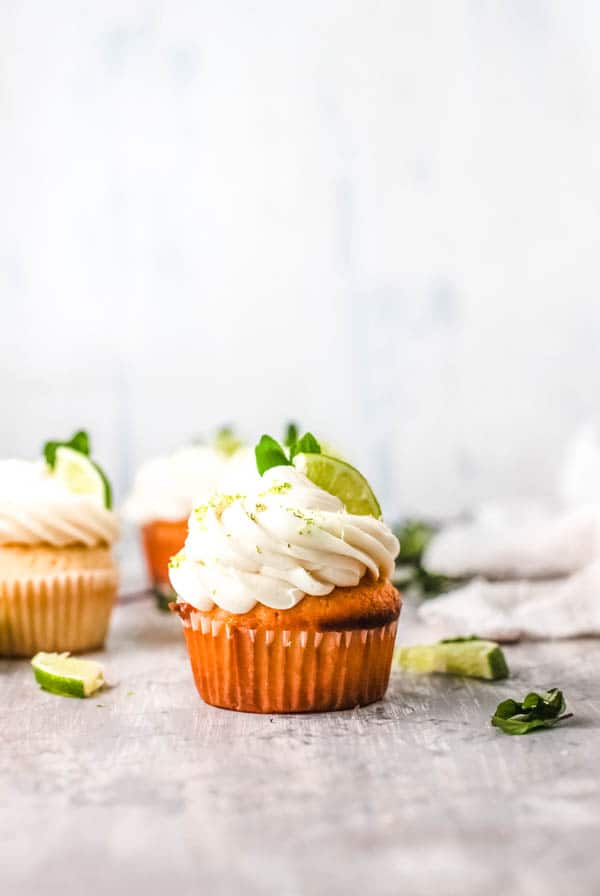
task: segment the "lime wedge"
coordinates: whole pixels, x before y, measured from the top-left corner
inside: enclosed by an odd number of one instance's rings
[[[294,456],[293,462],[297,469],[308,477],[313,483],[341,500],[349,513],[360,515],[371,515],[377,518],[381,518],[381,508],[368,482],[361,473],[345,461],[323,454],[301,454]]]
[[[105,475],[98,465],[93,462],[90,458],[78,451],[68,447],[62,446],[57,448],[53,475],[58,479],[73,493],[96,497],[101,504],[110,509],[112,500],[110,485]]]
[[[103,686],[105,682],[102,666],[98,663],[90,660],[71,658],[68,653],[41,653],[35,655],[31,661],[35,677],[40,686],[47,691],[64,696],[79,697],[88,697]]]
[[[506,678],[509,672],[503,652],[496,642],[474,639],[465,641],[443,642],[427,645],[417,645],[397,648],[395,655],[396,662],[400,668],[417,673],[441,673],[492,680]]]

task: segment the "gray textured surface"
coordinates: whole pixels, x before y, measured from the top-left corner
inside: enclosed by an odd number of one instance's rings
[[[493,685],[448,679],[403,677],[394,670],[387,700],[367,709],[321,716],[265,717],[231,713],[204,706],[194,690],[177,619],[158,614],[148,600],[118,608],[107,651],[101,655],[114,687],[86,701],[64,699],[38,691],[26,662],[0,660],[0,861],[2,894],[106,893],[251,894],[431,894],[597,894],[600,890],[600,849],[599,721],[600,643],[593,641],[515,646],[507,650],[514,680]],[[501,697],[555,684],[563,686],[576,718],[559,730],[512,739],[490,728],[488,718]],[[421,635],[406,613],[399,638],[406,643]]]

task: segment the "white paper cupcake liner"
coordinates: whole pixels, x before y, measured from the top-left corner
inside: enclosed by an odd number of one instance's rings
[[[0,656],[31,656],[40,651],[61,651],[79,652],[99,648],[104,642],[117,590],[117,573],[110,570],[68,572],[0,582]]]

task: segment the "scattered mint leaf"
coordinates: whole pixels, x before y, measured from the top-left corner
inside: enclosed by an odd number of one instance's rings
[[[274,439],[270,435],[263,434],[255,448],[256,463],[259,474],[263,475],[265,471],[272,467],[284,465],[291,465],[291,461],[288,458],[282,446]]]
[[[289,449],[291,449],[298,439],[298,434],[299,432],[297,424],[294,422],[289,422],[286,427],[283,444]]]
[[[46,442],[43,448],[43,454],[48,465],[53,469],[56,461],[56,452],[59,447],[67,447],[89,457],[90,453],[90,443],[88,433],[82,430],[76,432],[69,441],[63,441],[53,440]]]
[[[511,735],[522,735],[538,729],[554,727],[557,723],[572,717],[572,713],[565,714],[566,706],[562,691],[557,688],[553,688],[542,694],[532,692],[527,694],[523,701],[519,702],[513,699],[506,699],[499,704],[491,721],[492,725]]]
[[[293,459],[296,455],[301,453],[308,454],[321,454],[321,448],[319,443],[312,433],[308,432],[290,446],[290,459]]]

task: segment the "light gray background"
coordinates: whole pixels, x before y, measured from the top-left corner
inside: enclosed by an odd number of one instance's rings
[[[484,497],[549,491],[568,437],[581,422],[600,418],[598,259],[599,201],[600,5],[592,1],[522,2],[283,0],[200,2],[3,0],[0,11],[0,455],[34,455],[43,439],[86,424],[122,497],[138,461],[224,421],[235,420],[249,438],[294,416],[339,444],[370,475],[390,512],[453,513]]]

